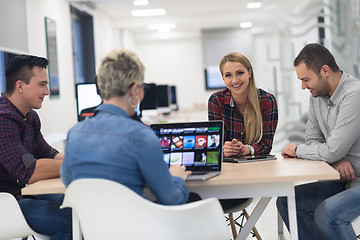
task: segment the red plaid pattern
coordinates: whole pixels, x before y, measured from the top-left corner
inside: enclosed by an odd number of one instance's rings
[[[36,112],[32,110],[25,116],[5,97],[1,97],[0,100],[0,192],[7,192],[11,193],[15,196],[19,196],[22,188],[28,181],[32,175],[35,167],[35,164],[25,167],[22,161],[22,156],[28,153],[34,156],[36,159],[41,158],[47,158],[50,156],[52,149],[44,139],[40,131],[40,120]]]
[[[231,97],[231,93],[229,89],[225,89],[211,95],[208,102],[208,116],[209,120],[223,120],[225,129],[225,141],[230,141],[233,139],[237,139],[244,143],[245,137],[246,131],[244,127],[244,119],[238,108],[230,106]],[[258,89],[258,93],[263,121],[263,136],[260,142],[256,144],[252,144],[256,154],[266,154],[270,152],[272,148],[272,144],[278,121],[278,111],[275,97],[271,94],[261,89]]]

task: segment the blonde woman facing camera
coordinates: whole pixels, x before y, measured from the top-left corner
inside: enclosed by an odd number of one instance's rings
[[[144,96],[144,65],[133,52],[123,49],[110,52],[103,60],[99,69],[97,83],[103,103],[95,109],[94,116],[76,124],[68,133],[65,156],[61,170],[61,176],[65,185],[70,184],[73,180],[83,178],[101,178],[116,181],[128,187],[140,195],[143,195],[143,189],[146,184],[156,197],[159,204],[172,205],[187,203],[189,197],[189,193],[184,181],[190,173],[179,165],[168,168],[163,159],[163,154],[157,137],[151,129],[138,121],[132,120],[131,116],[135,113],[135,109]]]
[[[212,94],[208,103],[208,114],[209,120],[223,120],[225,128],[225,142],[223,148],[224,156],[241,155],[267,154],[271,151],[274,136],[278,120],[278,111],[275,97],[271,94],[261,89],[256,88],[253,69],[249,60],[243,55],[239,53],[230,53],[221,59],[219,67],[226,89]]]

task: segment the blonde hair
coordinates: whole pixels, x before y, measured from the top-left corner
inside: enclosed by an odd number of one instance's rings
[[[98,87],[100,92],[101,98],[108,99],[114,96],[124,96],[127,92],[130,87],[133,83],[143,84],[144,80],[144,74],[145,68],[143,64],[134,52],[124,49],[118,49],[110,52],[102,61],[98,71],[97,82]]]
[[[243,55],[239,53],[229,53],[221,59],[219,66],[220,71],[223,76],[223,67],[226,62],[237,62],[242,64],[251,74],[249,79],[249,83],[247,89],[248,101],[245,108],[244,115],[245,130],[246,132],[245,140],[245,144],[249,144],[258,143],[262,139],[263,133],[263,121],[260,106],[257,89],[255,84],[254,73],[252,69],[252,66],[249,60]]]

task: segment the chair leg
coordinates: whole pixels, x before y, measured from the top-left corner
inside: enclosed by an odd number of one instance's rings
[[[235,240],[237,236],[237,233],[235,223],[233,216],[233,213],[229,213],[228,217],[229,215],[229,218],[230,224],[233,236],[233,239]]]
[[[260,235],[255,226],[254,226],[252,230],[253,230],[254,235],[256,236],[257,240],[262,240],[261,236]],[[246,218],[247,219],[249,219],[249,215],[246,210],[247,209],[243,209],[242,211],[244,215]]]

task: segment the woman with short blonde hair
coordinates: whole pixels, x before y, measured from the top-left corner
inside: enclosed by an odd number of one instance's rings
[[[143,85],[144,81],[144,75],[145,67],[137,56],[132,51],[125,49],[118,49],[112,51],[103,59],[98,71],[98,75],[97,84],[100,91],[101,98],[108,99],[113,96],[124,96],[129,89],[132,84],[136,83],[139,85]]]
[[[151,129],[138,121],[134,121],[131,117],[135,113],[135,109],[144,96],[144,66],[134,52],[124,49],[111,51],[103,60],[99,69],[97,82],[103,103],[95,109],[94,116],[78,123],[68,133],[65,156],[61,170],[61,176],[66,187],[74,180],[82,178],[102,178],[118,182],[128,187],[140,195],[144,197],[144,187],[147,186],[155,196],[158,203],[165,205],[177,205],[186,203],[189,199],[189,192],[185,183],[186,178],[191,172],[178,165],[167,166],[164,161],[159,139]]]

